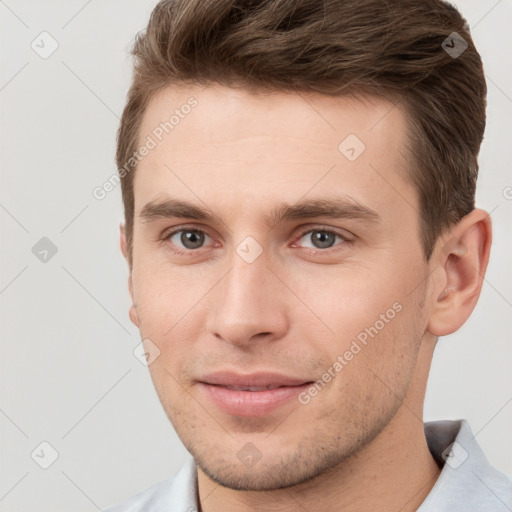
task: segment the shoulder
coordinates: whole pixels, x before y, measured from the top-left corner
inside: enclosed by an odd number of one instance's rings
[[[192,458],[185,463],[177,474],[172,478],[158,483],[134,496],[127,501],[104,510],[104,512],[164,512],[171,510],[174,512],[191,512],[197,510],[197,488],[196,467]]]

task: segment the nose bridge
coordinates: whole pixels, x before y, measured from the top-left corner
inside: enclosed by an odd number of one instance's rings
[[[210,311],[207,326],[210,333],[227,341],[234,344],[243,344],[249,342],[253,336],[264,333],[273,337],[280,337],[286,328],[286,317],[283,305],[281,301],[282,295],[277,289],[278,285],[272,273],[267,267],[270,262],[263,251],[254,258],[256,248],[251,240],[244,241],[234,250],[229,262],[230,269],[220,283],[214,296],[214,302]]]

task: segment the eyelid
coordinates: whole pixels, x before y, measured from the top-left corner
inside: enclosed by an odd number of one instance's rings
[[[169,238],[175,234],[181,231],[186,231],[186,230],[199,232],[207,235],[213,238],[208,231],[203,228],[198,227],[193,225],[179,225],[181,226],[176,226],[163,231],[159,237],[161,240],[165,240]]]
[[[313,231],[318,231],[330,233],[337,235],[341,237],[346,241],[351,241],[356,237],[351,233],[342,229],[330,226],[314,225],[309,225],[311,226],[302,227],[299,232],[298,238],[302,237],[306,234]]]

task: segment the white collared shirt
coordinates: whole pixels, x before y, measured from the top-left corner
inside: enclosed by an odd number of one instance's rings
[[[448,421],[433,421],[424,423],[425,433],[429,449],[442,470],[433,488],[416,512],[512,512],[512,480],[503,473],[491,466],[474,437],[467,420]],[[174,478],[161,482],[138,494],[125,503],[109,508],[104,512],[195,512],[199,510],[197,498],[197,470],[193,459],[189,459]]]

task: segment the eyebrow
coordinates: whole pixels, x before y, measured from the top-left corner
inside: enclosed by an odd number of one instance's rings
[[[292,205],[285,203],[272,210],[265,219],[268,226],[273,226],[280,223],[317,217],[323,217],[333,219],[353,219],[369,224],[381,223],[382,219],[376,211],[367,206],[361,204],[348,196],[335,197],[304,200]],[[214,221],[219,218],[212,210],[182,200],[171,198],[149,202],[141,210],[139,216],[143,222],[151,222],[158,219],[191,219],[205,221]]]

